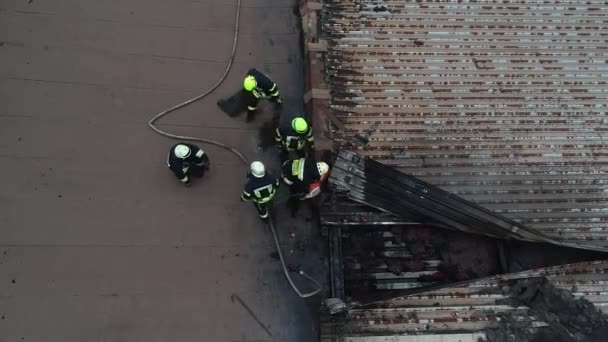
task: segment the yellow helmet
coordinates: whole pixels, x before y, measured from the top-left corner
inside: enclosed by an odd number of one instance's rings
[[[308,129],[308,124],[305,119],[301,117],[297,117],[292,120],[292,127],[296,132],[301,134],[306,132]]]
[[[244,89],[247,91],[251,91],[255,89],[257,85],[257,82],[254,76],[250,75],[247,75],[244,80],[243,85]]]

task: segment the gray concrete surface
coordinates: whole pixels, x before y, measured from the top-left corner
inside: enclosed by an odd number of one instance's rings
[[[294,295],[283,278],[277,261],[268,256],[274,250],[271,237],[251,206],[238,201],[246,169],[234,156],[218,148],[204,146],[212,160],[212,171],[190,188],[184,188],[165,166],[166,153],[174,141],[158,136],[144,125],[156,112],[204,91],[222,75],[232,42],[236,0],[134,0],[112,1],[74,0],[0,0],[0,237],[0,342],[26,341],[316,341],[316,299],[303,301]],[[235,63],[225,83],[213,95],[161,121],[163,130],[217,139],[241,149],[249,157],[259,157],[276,166],[272,150],[261,154],[257,149],[257,126],[271,116],[268,112],[253,124],[245,124],[244,118],[229,118],[215,106],[218,99],[232,94],[251,65],[266,71],[276,80],[287,100],[287,110],[301,110],[302,64],[299,48],[299,19],[294,15],[295,0],[242,0],[241,34]],[[287,221],[283,206],[279,205],[283,240],[288,255],[312,267],[317,276],[322,270],[314,227],[302,217],[311,217],[305,209],[298,220]],[[243,308],[229,299],[236,292],[269,327],[273,335],[269,337]],[[309,247],[305,250],[296,249],[298,240]],[[285,238],[293,230],[297,239]]]

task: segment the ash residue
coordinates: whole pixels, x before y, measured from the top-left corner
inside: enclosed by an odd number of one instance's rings
[[[504,271],[505,273],[516,272],[532,269],[594,260],[602,260],[606,258],[605,253],[597,252],[539,243],[533,243],[513,240],[501,241],[504,244],[508,266]]]
[[[500,303],[515,306],[526,306],[530,308],[531,314],[549,325],[534,331],[528,324],[518,323],[506,315],[497,328],[487,331],[488,342],[501,342],[505,341],[532,342],[550,341],[555,342],[597,342],[606,341],[608,326],[607,317],[600,312],[592,303],[582,298],[576,299],[569,291],[556,288],[545,278],[534,278],[514,281],[503,289],[510,297]]]
[[[274,142],[275,130],[279,124],[280,113],[278,111],[280,108],[276,106],[272,106],[272,117],[260,123],[258,133],[259,147],[263,150],[276,145],[275,140]],[[239,90],[231,96],[225,99],[221,99],[217,101],[217,105],[223,112],[232,117],[236,117],[246,112],[247,109],[246,96],[243,90]],[[264,116],[263,109],[267,105],[263,102],[254,117],[254,121],[262,121]]]
[[[355,297],[376,289],[380,283],[386,284],[390,282],[400,285],[404,283],[418,282],[420,287],[434,284],[460,281],[478,278],[499,273],[499,268],[495,256],[497,252],[495,244],[487,242],[488,238],[424,226],[400,226],[382,230],[366,228],[352,228],[343,230],[343,253],[346,290],[348,294]],[[396,276],[395,280],[375,279],[374,274],[382,274],[391,273]],[[412,273],[425,272],[413,279]],[[432,263],[438,263],[435,267]]]
[[[276,146],[276,143],[274,139],[275,135],[275,131],[278,126],[279,122],[279,115],[273,115],[272,119],[266,121],[262,123],[259,129],[258,133],[259,145],[262,150],[266,150],[270,147]]]
[[[558,342],[562,342],[557,333],[549,329],[536,329],[531,327],[529,321],[521,320],[508,316],[503,316],[497,328],[486,331],[487,339],[480,338],[478,342],[544,342],[549,341]]]
[[[238,116],[245,112],[247,107],[246,102],[246,98],[244,95],[243,90],[239,90],[231,96],[229,98],[217,100],[217,105],[223,112],[232,117]]]
[[[473,235],[447,231],[439,228],[421,227],[415,228],[411,227],[401,230],[401,238],[405,243],[410,253],[414,256],[414,260],[427,260],[431,257],[441,261],[436,272],[429,276],[422,276],[420,281],[451,282],[472,279],[498,273],[498,266],[495,258],[496,248],[494,244],[486,242],[487,238]],[[399,237],[399,232],[393,231],[394,236]]]

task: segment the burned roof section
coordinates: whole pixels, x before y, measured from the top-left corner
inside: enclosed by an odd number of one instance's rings
[[[347,194],[333,191],[334,192],[328,192],[323,204],[320,209],[320,217],[322,225],[331,226],[372,226],[393,225],[397,224],[406,225],[418,225],[414,217],[407,218],[398,216],[378,209],[373,208],[368,205],[350,200],[349,200]]]
[[[384,224],[380,225],[348,224],[327,226],[331,268],[331,297],[361,304],[376,303],[448,285],[452,286],[460,282],[484,278],[491,276],[567,264],[606,259],[605,253],[563,247],[558,245],[533,243],[515,240],[505,240],[420,224]]]
[[[557,241],[586,248],[606,248],[608,244],[608,62],[608,8],[603,1],[572,2],[522,1],[480,2],[346,1],[324,1],[324,29],[327,34],[326,73],[331,92],[330,107],[345,129],[333,129],[332,136],[341,146],[400,170],[477,204]]]
[[[425,340],[422,336],[443,341],[477,342],[487,340],[500,342],[502,337],[515,336],[517,341],[541,341],[543,337],[555,336],[564,338],[555,341],[601,341],[606,331],[606,310],[608,303],[606,288],[608,281],[608,263],[604,261],[564,265],[492,277],[398,298],[363,307],[351,308],[342,314],[324,317],[321,327],[321,341],[334,341],[337,337],[344,341],[381,341],[389,337],[391,341],[409,342]],[[568,339],[572,334],[578,339]]]
[[[387,290],[406,290],[433,286],[484,277],[502,273],[497,256],[497,244],[484,237],[470,234],[464,235],[458,232],[453,232],[421,225],[413,226],[401,226],[397,225],[368,228],[360,226],[341,227],[341,236],[342,260],[346,297],[355,298],[360,301],[367,297],[371,293]]]
[[[414,177],[403,173],[392,167],[384,165],[368,158],[364,158],[350,151],[341,150],[338,155],[329,180],[339,191],[345,192],[349,199],[365,204],[382,211],[406,218],[414,218],[418,222],[429,222],[445,227],[472,233],[507,239],[513,238],[526,241],[549,243],[571,247],[579,247],[607,251],[608,247],[593,245],[578,245],[554,239],[515,221],[493,212]]]

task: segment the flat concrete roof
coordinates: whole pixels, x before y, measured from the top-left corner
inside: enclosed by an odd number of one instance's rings
[[[211,157],[211,172],[185,189],[165,166],[166,154],[174,141],[158,136],[145,125],[155,113],[207,90],[222,74],[231,48],[236,0],[171,1],[147,0],[112,1],[72,0],[57,2],[7,0],[0,4],[0,32],[4,32],[0,49],[0,164],[0,334],[0,341],[311,341],[317,335],[313,311],[291,292],[276,260],[268,256],[274,249],[272,238],[251,205],[238,201],[247,168],[234,156],[218,148],[201,145]],[[286,109],[301,110],[302,62],[299,46],[299,23],[292,0],[242,0],[241,31],[235,64],[225,83],[211,96],[161,121],[161,128],[172,132],[221,140],[248,155],[275,164],[273,151],[257,152],[258,126],[270,116],[268,112],[251,125],[221,113],[215,102],[237,91],[244,73],[252,66],[267,72],[278,84],[287,101]],[[313,230],[301,217],[311,215],[305,212],[281,231],[282,237],[295,230],[297,238],[284,242],[288,255],[306,258],[316,251],[300,251],[293,246]],[[240,296],[274,335],[270,338],[240,304],[230,302],[233,292]]]

